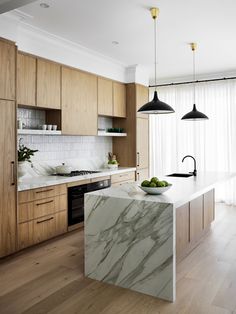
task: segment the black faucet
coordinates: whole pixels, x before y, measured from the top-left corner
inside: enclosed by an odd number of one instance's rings
[[[189,155],[186,155],[182,160],[183,163],[184,161],[187,157],[188,157],[192,158],[194,161],[194,171],[189,173],[192,173],[195,177],[197,175],[196,164],[196,160],[193,156]]]

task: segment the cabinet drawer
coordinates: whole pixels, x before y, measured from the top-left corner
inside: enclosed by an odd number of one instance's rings
[[[125,172],[127,173],[123,173],[112,175],[111,178],[111,184],[116,183],[124,181],[131,181],[131,180],[135,181],[135,172]]]
[[[133,180],[128,180],[130,181],[125,181],[113,183],[112,185],[113,187],[118,186],[120,186],[127,183],[132,183],[135,181]]]
[[[67,197],[65,193],[64,195],[60,195],[53,198],[49,198],[26,203],[19,204],[18,213],[18,222],[21,223],[47,215],[52,214],[59,211],[66,210],[67,208]]]
[[[51,215],[46,216],[27,222],[18,225],[18,249],[22,249],[49,239],[58,235],[65,233],[67,230],[67,211],[64,211]]]
[[[93,178],[91,179],[91,183],[98,182],[104,180],[109,180],[110,178],[110,176],[102,176],[104,177],[99,177]]]
[[[50,186],[48,187],[35,189],[19,192],[19,203],[23,203],[31,201],[38,200],[46,198],[53,197],[59,195],[68,193],[67,192],[67,188],[65,184],[60,185]]]

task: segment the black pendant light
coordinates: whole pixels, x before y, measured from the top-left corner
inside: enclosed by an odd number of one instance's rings
[[[174,109],[170,106],[164,102],[160,101],[158,97],[156,89],[155,90],[153,100],[143,105],[138,111],[139,112],[146,114],[162,114],[173,113],[174,111]],[[156,39],[156,19],[159,12],[159,9],[157,8],[151,8],[151,14],[154,21],[154,45],[155,65],[155,85],[157,85],[156,74],[157,70],[156,67],[157,63],[156,56],[157,58]]]
[[[208,118],[205,114],[201,112],[196,109],[195,98],[196,98],[195,95],[196,94],[195,89],[195,84],[194,82],[193,93],[194,102],[192,111],[189,112],[182,117],[182,120],[192,121],[196,121],[207,120]],[[195,55],[196,47],[196,43],[192,43],[190,44],[193,54],[193,81],[196,81],[195,61]]]

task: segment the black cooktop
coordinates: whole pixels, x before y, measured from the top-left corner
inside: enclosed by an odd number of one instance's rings
[[[84,175],[89,174],[98,173],[101,171],[97,171],[83,170],[74,170],[76,171],[71,171],[71,173],[65,174],[53,174],[55,175],[69,177]]]

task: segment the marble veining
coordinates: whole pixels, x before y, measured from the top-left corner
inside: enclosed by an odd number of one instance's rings
[[[90,193],[85,196],[85,275],[91,278],[140,292],[171,301],[175,299],[175,290],[173,281],[175,276],[174,256],[173,221],[173,208],[172,204],[151,202],[143,200],[139,201],[130,199],[100,196]]]

